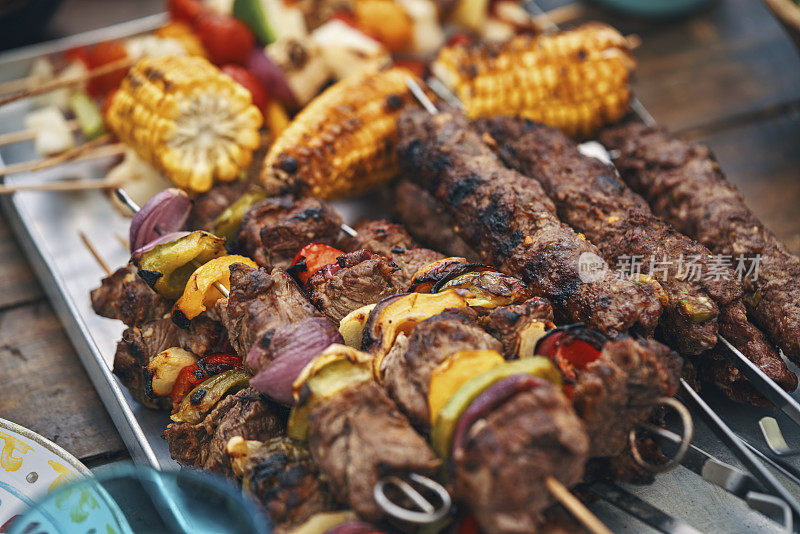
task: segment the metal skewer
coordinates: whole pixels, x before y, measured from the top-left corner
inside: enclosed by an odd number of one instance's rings
[[[738,437],[701,397],[688,384],[684,379],[680,379],[683,395],[702,417],[717,436],[722,441],[757,480],[773,495],[783,500],[791,508],[793,521],[800,520],[800,504],[759,460],[756,456]]]

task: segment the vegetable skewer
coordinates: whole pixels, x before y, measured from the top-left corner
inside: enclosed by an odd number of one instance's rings
[[[4,97],[0,97],[0,107],[24,98],[28,98],[50,92],[62,88],[80,84],[97,77],[103,76],[118,70],[128,68],[133,65],[133,61],[128,58],[123,58],[108,63],[77,76],[70,76],[53,80],[33,88],[25,89]]]

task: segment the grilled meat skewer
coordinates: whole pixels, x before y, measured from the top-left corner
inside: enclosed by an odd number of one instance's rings
[[[430,193],[409,180],[401,180],[394,189],[394,205],[393,210],[396,216],[414,238],[425,245],[442,252],[451,257],[464,257],[471,261],[478,261],[478,254],[457,233],[455,229],[456,225],[449,213]]]
[[[655,328],[662,309],[652,286],[620,278],[609,270],[598,281],[582,282],[578,270],[578,258],[586,252],[600,257],[598,249],[557,219],[555,207],[536,183],[503,165],[462,116],[450,112],[430,115],[424,110],[412,109],[405,112],[399,120],[401,166],[405,176],[418,182],[445,204],[458,225],[459,232],[480,254],[483,261],[513,275],[519,276],[535,293],[552,301],[563,322],[582,322],[612,338],[631,329],[649,333]]]
[[[171,302],[154,291],[143,279],[138,276],[136,267],[132,263],[118,269],[102,280],[101,286],[91,291],[91,299],[93,310],[101,316],[122,321],[127,327],[135,327],[163,317],[170,312],[172,306]]]
[[[747,206],[742,195],[725,177],[707,147],[670,138],[662,128],[632,124],[603,133],[601,140],[608,148],[620,151],[615,163],[624,181],[649,202],[654,212],[683,233],[697,240],[715,253],[729,256],[735,262],[740,255],[750,259],[760,255],[757,276],[744,276],[745,303],[754,320],[794,362],[800,362],[800,258],[793,255],[761,222]]]
[[[581,154],[576,144],[556,129],[516,117],[498,117],[476,121],[477,129],[495,142],[491,144],[506,164],[540,183],[556,205],[560,217],[598,246],[609,263],[625,257],[653,258],[666,264],[659,281],[669,297],[661,322],[661,333],[669,344],[681,353],[697,354],[716,345],[716,322],[724,336],[730,339],[783,388],[792,391],[797,387],[797,378],[785,365],[761,332],[748,322],[741,299],[742,290],[732,270],[723,268],[718,277],[706,276],[714,267],[711,252],[702,245],[679,233],[652,213],[646,202],[617,178],[613,168],[594,158]],[[700,363],[725,391],[732,391],[732,383],[745,381],[731,363],[716,359]],[[681,262],[693,257],[706,274],[697,281],[680,272]]]

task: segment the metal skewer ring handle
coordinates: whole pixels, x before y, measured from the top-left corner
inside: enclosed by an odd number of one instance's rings
[[[410,473],[407,480],[398,476],[388,476],[380,479],[374,488],[373,493],[376,502],[387,515],[404,522],[422,525],[436,523],[448,514],[452,505],[452,500],[446,489],[436,481],[422,475]],[[394,487],[407,497],[415,506],[418,510],[409,509],[394,502],[386,492],[388,487]],[[413,486],[411,482],[434,493],[438,497],[439,505],[434,505]]]
[[[683,404],[673,397],[661,397],[658,401],[659,405],[673,409],[680,417],[682,426],[681,439],[678,449],[675,455],[666,462],[661,464],[652,464],[644,459],[638,448],[637,439],[637,428],[631,429],[629,436],[629,444],[634,461],[642,468],[654,473],[665,472],[672,469],[681,463],[688,450],[693,438],[694,430],[694,425],[690,412]],[[640,423],[638,426],[646,429],[655,427],[648,423]]]

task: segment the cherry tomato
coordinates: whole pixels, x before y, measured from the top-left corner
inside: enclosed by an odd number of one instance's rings
[[[350,26],[354,28],[358,28],[357,21],[355,15],[349,11],[341,10],[334,13],[330,18],[340,20]]]
[[[457,534],[480,534],[480,528],[476,520],[473,515],[468,513],[467,515],[462,518],[459,525],[457,530]]]
[[[89,69],[89,57],[88,46],[80,46],[68,50],[63,53],[63,57],[68,63],[79,62],[83,63]]]
[[[468,34],[460,32],[454,34],[448,39],[447,44],[449,46],[465,46],[470,44],[474,41]]]
[[[421,60],[409,59],[398,59],[394,60],[395,67],[396,66],[405,68],[410,71],[419,78],[425,78],[426,66],[425,62]]]
[[[196,23],[198,17],[206,11],[202,1],[200,0],[168,0],[168,12],[171,20],[184,22],[192,26]]]
[[[123,42],[119,41],[107,41],[91,46],[87,52],[87,66],[90,70],[98,68],[113,62],[127,58],[127,51]],[[127,71],[126,67],[112,71],[107,74],[90,79],[87,84],[87,91],[94,97],[100,97],[117,88],[118,88]]]
[[[255,39],[251,31],[244,23],[233,17],[212,13],[204,13],[197,20],[196,26],[197,32],[212,62],[217,65],[221,65],[229,63],[244,64],[247,60],[255,44]]]
[[[291,271],[300,281],[304,286],[310,277],[326,265],[336,263],[338,257],[344,254],[342,251],[330,246],[322,244],[309,244],[301,249],[292,262]]]
[[[265,115],[268,102],[268,94],[265,85],[253,74],[248,70],[238,65],[232,64],[228,64],[221,67],[222,72],[228,75],[235,81],[241,85],[251,93],[253,104]]]
[[[200,383],[212,376],[233,368],[240,368],[242,365],[242,359],[236,354],[212,354],[200,359],[197,363],[184,367],[179,373],[174,384],[170,396],[173,402],[173,409],[175,409],[189,392]]]

